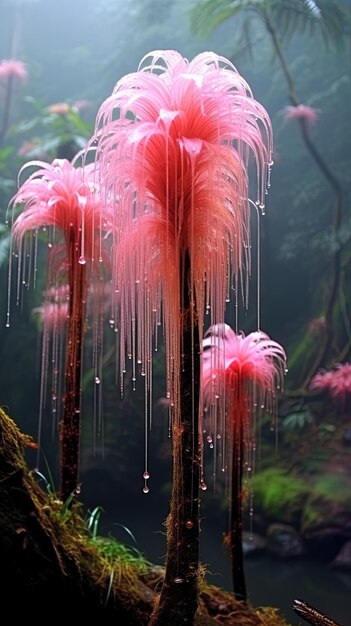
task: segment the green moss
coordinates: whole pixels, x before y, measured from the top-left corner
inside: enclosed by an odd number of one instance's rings
[[[314,495],[323,497],[327,500],[342,504],[345,506],[351,506],[351,493],[350,480],[344,476],[340,475],[327,474],[320,477],[315,483],[313,487],[313,491]]]
[[[321,476],[315,483],[312,488],[311,493],[304,506],[302,517],[302,530],[306,532],[320,526],[325,526],[344,527],[351,514],[351,489],[349,480],[344,476],[333,474]]]
[[[251,482],[251,486],[254,495],[255,509],[262,512],[267,519],[276,520],[287,523],[293,523],[299,515],[303,505],[308,495],[309,489],[305,481],[288,473],[284,470],[280,468],[271,468],[258,473],[254,476]]]

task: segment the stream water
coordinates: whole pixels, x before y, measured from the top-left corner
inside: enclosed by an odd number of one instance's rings
[[[254,606],[273,606],[278,608],[291,626],[302,626],[304,623],[292,609],[293,601],[297,599],[303,600],[331,618],[340,626],[351,626],[351,571],[338,571],[330,568],[327,562],[314,560],[304,557],[285,559],[270,556],[265,553],[247,555],[245,562],[246,580],[249,598]],[[161,520],[166,518],[167,510],[160,519],[160,508],[163,504],[154,492],[141,500],[137,509],[132,508],[116,514],[113,520],[111,516],[104,516],[102,527],[104,533],[110,533],[121,541],[132,542],[122,525],[128,528],[136,538],[137,546],[149,560],[158,565],[163,565],[166,551],[166,540]],[[210,583],[231,591],[231,578],[228,558],[222,543],[222,533],[214,523],[208,523],[205,518],[202,523],[200,561],[206,565],[208,571],[207,578]]]

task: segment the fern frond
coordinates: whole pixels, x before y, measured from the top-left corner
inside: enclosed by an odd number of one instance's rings
[[[340,46],[345,38],[351,31],[351,23],[350,16],[341,0],[200,0],[189,12],[192,29],[195,34],[205,37],[209,36],[217,27],[230,18],[245,10],[252,9],[264,19],[273,20],[282,39],[288,39],[298,32],[312,36],[320,32],[326,45]]]
[[[276,0],[272,5],[272,14],[278,30],[282,39],[287,39],[298,32],[312,36],[320,33],[326,45],[332,45],[337,48],[342,44],[344,37],[350,34],[350,16],[343,4],[338,0]]]

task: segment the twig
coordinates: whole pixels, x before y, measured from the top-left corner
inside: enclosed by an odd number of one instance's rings
[[[305,602],[300,600],[294,600],[293,606],[293,610],[308,623],[314,626],[341,626],[334,621]]]

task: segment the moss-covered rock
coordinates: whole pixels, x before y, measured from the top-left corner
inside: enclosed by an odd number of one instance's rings
[[[309,493],[309,487],[303,479],[293,475],[282,468],[271,468],[258,473],[254,476],[251,482],[251,489],[253,490],[255,515],[264,527],[274,522],[294,525],[297,529],[300,524],[301,512]]]
[[[317,526],[331,524],[334,526],[346,527],[349,525],[351,531],[351,485],[348,477],[341,475],[331,475],[322,475],[314,482],[309,495],[304,504],[302,515],[302,529],[305,533]]]

